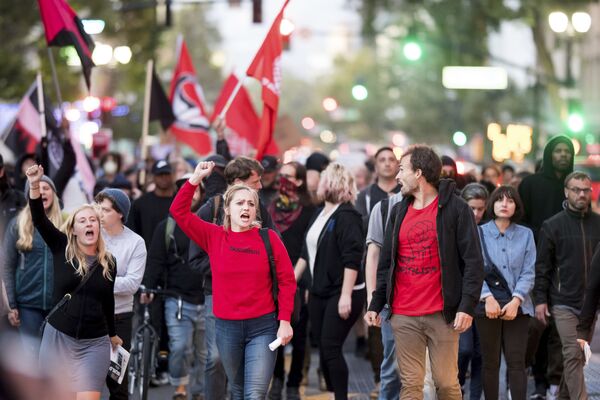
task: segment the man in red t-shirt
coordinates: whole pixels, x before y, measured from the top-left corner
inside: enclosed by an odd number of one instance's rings
[[[369,325],[380,325],[379,313],[387,302],[392,308],[391,324],[394,332],[396,348],[402,386],[400,399],[423,399],[426,349],[428,349],[438,399],[462,400],[457,363],[459,334],[471,326],[474,309],[479,299],[483,278],[483,264],[475,220],[467,204],[455,194],[455,183],[451,180],[440,180],[441,160],[429,146],[417,145],[409,148],[402,157],[397,179],[402,186],[403,200],[391,209],[389,226],[394,229],[387,229],[377,273],[377,286],[365,318]]]

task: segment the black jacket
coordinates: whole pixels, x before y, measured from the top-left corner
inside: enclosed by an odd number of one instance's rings
[[[327,298],[341,293],[345,268],[357,270],[358,274],[355,284],[360,284],[364,282],[364,274],[361,268],[361,264],[364,245],[364,236],[361,216],[351,203],[342,203],[329,218],[319,236],[310,289],[312,295]],[[301,258],[309,262],[308,252],[305,240]],[[307,233],[319,214],[321,209],[314,213]]]
[[[191,241],[188,254],[190,267],[195,271],[200,272],[204,278],[204,291],[205,295],[212,295],[212,275],[210,267],[210,261],[207,253],[196,244],[195,242]],[[197,215],[204,220],[212,223],[216,216],[215,224],[223,225],[223,199],[221,194],[211,198],[198,210]],[[260,210],[260,219],[257,214],[257,219],[262,220],[262,226],[268,228],[272,229],[279,234],[265,206],[259,202]],[[215,197],[220,197],[218,210],[214,211]]]
[[[583,213],[573,211],[565,206],[564,210],[548,220],[543,224],[538,237],[535,286],[533,292],[534,304],[565,305],[578,309],[582,309],[584,293],[589,276],[591,261],[594,249],[600,241],[600,215],[591,212]]]
[[[574,156],[574,151],[572,143],[569,139],[564,136],[557,136],[549,141],[544,150],[542,168],[539,172],[524,178],[519,186],[518,190],[524,206],[525,214],[522,223],[531,228],[537,242],[539,230],[545,220],[562,211],[562,204],[565,199],[564,190],[564,178],[568,174],[573,171],[573,158],[570,167],[564,174],[562,179],[557,177],[552,161],[552,153],[555,147],[560,143],[566,143]]]
[[[191,269],[188,262],[188,252],[190,240],[176,224],[172,219],[170,233],[167,229],[168,219],[165,219],[156,227],[148,254],[148,258],[143,283],[146,287],[155,288],[164,281],[165,288],[177,292],[184,301],[194,304],[204,304],[204,299],[202,274]]]
[[[455,194],[455,182],[448,179],[441,179],[439,186],[439,201],[436,225],[442,276],[442,294],[444,306],[443,314],[448,324],[453,321],[457,312],[463,312],[473,316],[475,306],[479,301],[480,294],[484,276],[483,269],[483,264],[478,233],[473,214],[467,203]],[[391,305],[394,297],[395,277],[395,272],[397,260],[398,238],[401,225],[410,204],[414,201],[413,197],[407,196],[393,207],[390,213],[390,226],[394,229],[386,229],[384,244],[379,261],[377,273],[377,287],[373,294],[373,298],[369,307],[370,311],[380,312],[386,303]]]
[[[591,332],[600,300],[600,244],[598,244],[592,258],[588,282],[585,293],[585,297],[584,304],[579,317],[579,323],[577,327],[578,337],[587,341],[591,341]]]

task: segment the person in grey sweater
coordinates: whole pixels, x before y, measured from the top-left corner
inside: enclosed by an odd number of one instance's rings
[[[131,344],[133,308],[133,297],[140,285],[145,271],[147,252],[143,238],[125,226],[130,208],[130,200],[121,189],[107,188],[98,193],[95,199],[101,208],[101,222],[102,228],[101,233],[108,250],[117,259],[117,272],[114,285],[115,307],[115,322],[117,335],[122,338],[124,347],[128,349]],[[122,399],[126,400],[128,396],[128,376],[126,375],[120,385],[110,378],[106,380],[110,393],[110,400]]]

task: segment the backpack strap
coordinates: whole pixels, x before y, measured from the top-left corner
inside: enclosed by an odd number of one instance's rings
[[[272,278],[272,289],[274,301],[277,307],[278,289],[278,284],[274,257],[269,236],[269,228],[260,228],[259,233],[264,244],[266,249],[269,262],[271,276]]]
[[[176,224],[174,219],[170,216],[167,219],[167,221],[165,231],[165,249],[168,251],[171,241],[174,241],[174,232],[175,226]]]
[[[383,232],[385,232],[386,227],[389,208],[389,198],[384,198],[380,203],[380,208],[382,220],[382,224]]]
[[[212,208],[213,213],[212,224],[217,224],[219,214],[219,210],[221,203],[221,195],[218,195],[212,198],[214,199],[213,203],[213,210]]]

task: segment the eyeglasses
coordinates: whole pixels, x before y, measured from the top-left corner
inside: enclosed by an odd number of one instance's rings
[[[581,193],[585,194],[586,195],[590,194],[592,192],[592,188],[587,188],[571,187],[567,187],[567,189],[571,191],[577,195]]]

